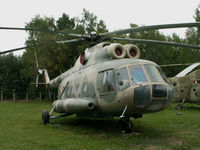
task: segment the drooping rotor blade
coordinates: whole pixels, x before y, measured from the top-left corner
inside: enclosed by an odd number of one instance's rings
[[[101,36],[106,36],[116,34],[125,34],[133,32],[138,32],[151,30],[162,29],[178,28],[191,27],[200,27],[200,22],[196,22],[192,23],[185,23],[169,24],[156,25],[144,26],[140,27],[136,27],[125,29],[120,30],[116,31],[110,32],[99,34]]]
[[[172,46],[179,47],[191,48],[196,49],[200,49],[200,46],[196,45],[187,44],[179,43],[172,42],[162,41],[154,40],[140,39],[125,38],[118,38],[114,37],[110,39],[113,40],[118,40],[127,41],[141,43],[148,43],[159,44]]]
[[[30,48],[40,46],[44,44],[36,44],[38,45],[26,46],[17,48],[3,51],[0,51],[0,54],[4,54],[16,51],[23,50],[27,48]]]
[[[3,51],[0,51],[0,54],[3,54],[16,51],[23,50],[28,48],[39,47],[37,46],[47,45],[62,44],[76,42],[83,41],[86,39],[81,38],[80,39],[76,39],[61,41],[48,41],[38,44],[27,46],[17,48]]]
[[[3,54],[12,52],[22,50],[29,48],[37,47],[45,45],[54,45],[57,43],[54,41],[44,41],[46,42],[42,42],[38,44],[27,46],[16,48],[8,50],[1,51],[0,49],[0,54]]]

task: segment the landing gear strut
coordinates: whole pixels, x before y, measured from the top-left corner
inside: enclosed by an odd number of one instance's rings
[[[120,132],[124,134],[127,133],[131,133],[132,131],[133,126],[132,122],[131,122],[129,117],[127,118],[120,118],[119,125]]]
[[[50,119],[54,119],[63,117],[73,115],[68,113],[67,113],[55,116],[52,116],[53,110],[54,112],[54,107],[53,107],[50,113],[46,110],[45,109],[42,113],[42,124],[44,125],[49,123]]]

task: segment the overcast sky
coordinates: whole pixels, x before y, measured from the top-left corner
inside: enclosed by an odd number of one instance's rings
[[[0,9],[0,26],[19,27],[23,27],[33,18],[37,15],[51,17],[57,19],[62,16],[62,13],[67,13],[71,17],[76,17],[81,15],[83,8],[85,8],[96,15],[100,19],[104,20],[107,26],[110,31],[125,28],[129,28],[130,23],[134,23],[140,25],[147,25],[160,24],[173,23],[194,22],[193,17],[195,13],[195,10],[200,2],[199,0],[56,0],[58,1],[52,0],[6,0],[1,2]],[[24,46],[24,43],[27,37],[26,33],[23,31],[4,31],[0,30],[0,51],[13,48]],[[175,30],[161,30],[166,34],[170,34],[173,32],[175,32],[184,38],[185,29],[177,29]]]

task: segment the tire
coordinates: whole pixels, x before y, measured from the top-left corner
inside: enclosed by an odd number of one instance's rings
[[[48,111],[44,110],[42,113],[42,124],[44,125],[48,123],[49,123],[49,119],[50,117]]]
[[[119,124],[119,132],[123,134],[131,133],[132,131],[133,125],[131,121],[129,120],[123,121],[125,120],[120,120],[118,124]]]
[[[127,121],[125,126],[126,132],[127,133],[131,133],[132,131],[133,125],[131,121]]]

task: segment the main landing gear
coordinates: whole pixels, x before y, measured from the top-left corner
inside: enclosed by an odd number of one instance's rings
[[[47,110],[44,110],[42,113],[42,124],[44,125],[48,123],[49,123],[50,116]]]
[[[53,107],[50,113],[46,110],[45,109],[42,113],[42,124],[44,125],[49,123],[50,119],[54,119],[63,117],[73,115],[71,114],[63,114],[55,116],[52,116],[52,115],[54,108],[55,107]]]
[[[175,108],[175,109],[179,110],[183,109],[183,105],[182,104],[178,104]]]

